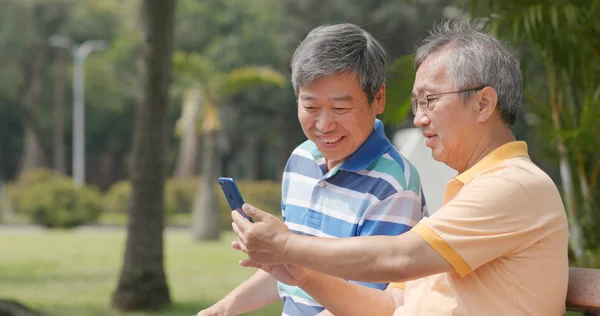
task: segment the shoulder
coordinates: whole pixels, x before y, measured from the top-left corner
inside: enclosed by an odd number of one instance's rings
[[[380,157],[372,164],[367,168],[366,173],[370,175],[381,179],[387,182],[399,192],[402,191],[411,191],[418,194],[421,189],[421,182],[419,174],[414,165],[405,157],[397,151],[394,147],[390,147],[390,149]]]
[[[296,155],[313,158],[313,153],[317,148],[315,144],[311,140],[307,140],[297,146],[292,152],[289,158],[291,159],[292,157]]]
[[[292,152],[288,158],[286,166],[286,171],[293,169],[301,168],[306,166],[306,163],[310,163],[312,164],[316,163],[319,158],[320,154],[317,150],[316,145],[311,140],[306,140],[295,148]],[[314,156],[316,152],[317,156]]]

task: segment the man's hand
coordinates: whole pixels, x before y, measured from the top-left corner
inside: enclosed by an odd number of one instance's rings
[[[233,230],[239,240],[233,243],[234,248],[238,249],[246,253],[253,262],[264,264],[275,264],[284,263],[284,258],[287,241],[292,233],[284,223],[276,217],[268,213],[262,211],[247,203],[243,205],[243,211],[253,219],[255,223],[252,223],[243,217],[236,211],[232,212],[233,223],[232,224]]]

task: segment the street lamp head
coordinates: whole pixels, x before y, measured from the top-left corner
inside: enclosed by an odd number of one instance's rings
[[[76,60],[83,60],[93,51],[100,51],[105,50],[107,45],[105,40],[86,40],[86,41],[82,43],[79,47],[76,48],[74,52],[74,56]]]

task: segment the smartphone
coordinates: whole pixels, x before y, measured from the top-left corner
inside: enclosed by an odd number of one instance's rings
[[[219,180],[219,185],[220,185],[227,200],[229,204],[231,209],[239,212],[240,214],[251,222],[253,222],[252,218],[243,212],[242,208],[244,201],[241,194],[239,189],[234,179],[225,177],[221,177],[217,180]]]

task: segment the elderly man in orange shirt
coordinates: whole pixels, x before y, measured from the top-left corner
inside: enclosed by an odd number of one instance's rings
[[[414,64],[417,70],[413,90],[414,125],[421,127],[434,157],[460,173],[447,184],[443,205],[433,216],[424,219],[408,232],[398,236],[375,236],[334,239],[295,235],[278,219],[247,204],[243,208],[256,222],[252,223],[232,212],[234,230],[239,239],[232,246],[247,253],[249,257],[240,263],[244,266],[261,268],[283,282],[299,286],[335,315],[564,315],[568,273],[568,233],[566,216],[559,192],[550,177],[529,159],[526,143],[516,140],[511,130],[522,102],[522,80],[518,55],[507,45],[492,36],[473,30],[465,20],[436,26],[417,50]],[[347,282],[342,278],[372,282],[392,282],[389,287],[395,291],[378,291]]]

